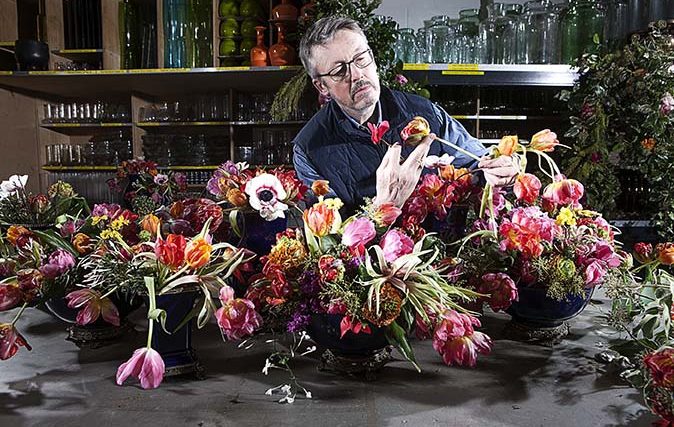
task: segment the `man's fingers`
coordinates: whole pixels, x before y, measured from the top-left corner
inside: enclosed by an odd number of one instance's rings
[[[431,144],[435,138],[435,134],[428,134],[412,152],[408,157],[403,164],[403,166],[406,170],[423,169],[424,160],[428,154]]]

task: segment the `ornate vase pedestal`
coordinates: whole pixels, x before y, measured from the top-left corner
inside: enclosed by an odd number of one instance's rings
[[[579,314],[588,304],[593,293],[594,288],[586,289],[583,296],[571,296],[565,301],[558,301],[546,296],[547,288],[518,287],[519,301],[515,301],[506,312],[512,316],[512,320],[507,324],[503,332],[504,338],[547,346],[552,346],[562,341],[569,333],[570,328],[568,321]]]
[[[344,337],[340,339],[340,323],[344,316],[335,314],[317,314],[312,316],[307,332],[317,345],[318,349],[323,351],[318,370],[363,378],[368,381],[375,380],[378,371],[389,362],[393,360],[391,355],[392,349],[385,336],[385,328],[381,328],[370,325],[372,330],[371,334],[347,332]]]
[[[195,351],[192,347],[192,319],[183,325],[180,329],[176,329],[187,315],[191,312],[199,293],[194,291],[160,295],[156,296],[157,308],[165,310],[167,314],[166,328],[171,334],[166,333],[159,324],[155,323],[152,339],[152,348],[161,354],[165,367],[165,377],[184,375],[192,375],[197,379],[203,379],[205,374],[204,368],[199,362]]]
[[[120,326],[116,326],[109,323],[100,318],[94,323],[87,325],[79,325],[75,323],[78,310],[67,307],[67,302],[65,298],[55,298],[45,301],[44,305],[51,314],[60,320],[71,324],[65,329],[68,333],[66,340],[72,342],[80,348],[96,349],[113,344],[118,341],[128,333],[134,330],[133,325],[125,319],[134,310],[138,308],[143,303],[139,298],[132,302],[113,295],[111,298],[118,309],[120,318]]]

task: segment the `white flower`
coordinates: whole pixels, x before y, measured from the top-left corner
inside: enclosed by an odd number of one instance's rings
[[[17,190],[24,189],[28,179],[28,175],[11,175],[8,180],[3,181],[0,185],[0,199],[5,198],[10,195],[16,192]]]
[[[441,156],[431,155],[427,156],[424,160],[424,167],[431,169],[435,169],[441,167],[447,166],[451,164],[455,158],[454,156],[451,156],[446,153]]]
[[[674,65],[672,65],[668,68],[668,72],[670,73],[674,73]]]
[[[288,209],[288,205],[282,202],[288,196],[281,182],[275,175],[264,173],[250,180],[246,185],[245,192],[249,197],[249,202],[252,208],[260,212],[261,217],[268,221],[285,217],[284,211]]]

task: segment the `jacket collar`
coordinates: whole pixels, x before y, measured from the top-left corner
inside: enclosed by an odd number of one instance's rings
[[[395,126],[400,122],[402,115],[402,109],[398,102],[393,95],[390,89],[384,86],[381,86],[378,104],[379,122],[386,120],[390,122],[391,128],[385,136],[386,140],[390,141],[391,132],[396,132]],[[370,133],[367,127],[359,124],[352,118],[345,113],[333,99],[328,105],[331,119],[337,123],[339,129],[344,130],[349,136],[354,137],[366,138],[369,144]]]

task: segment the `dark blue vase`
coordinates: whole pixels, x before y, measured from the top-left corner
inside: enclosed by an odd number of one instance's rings
[[[242,232],[242,236],[239,245],[252,251],[259,256],[268,255],[276,240],[276,234],[284,231],[287,226],[287,218],[280,218],[270,221],[265,220],[256,212],[252,213],[245,213],[239,216],[239,226]]]
[[[363,333],[355,334],[349,331],[340,339],[341,332],[340,325],[344,316],[336,314],[313,314],[308,327],[308,333],[318,346],[329,350],[336,355],[345,356],[367,356],[377,352],[388,346],[389,344],[385,334],[386,328],[370,325],[371,330],[371,334]]]
[[[167,312],[166,329],[170,334],[164,331],[159,323],[154,324],[152,339],[152,348],[160,353],[165,364],[166,376],[195,373],[201,377],[202,369],[196,357],[196,353],[192,347],[192,332],[193,318],[186,322],[180,329],[175,330],[191,311],[200,294],[197,290],[156,296],[157,308]]]
[[[534,327],[545,328],[553,328],[561,325],[566,321],[576,316],[583,310],[590,300],[593,293],[594,288],[585,289],[584,295],[580,296],[572,296],[564,301],[560,301],[547,297],[547,288],[537,288],[521,286],[518,289],[519,301],[514,301],[507,311],[512,317],[514,321]]]

